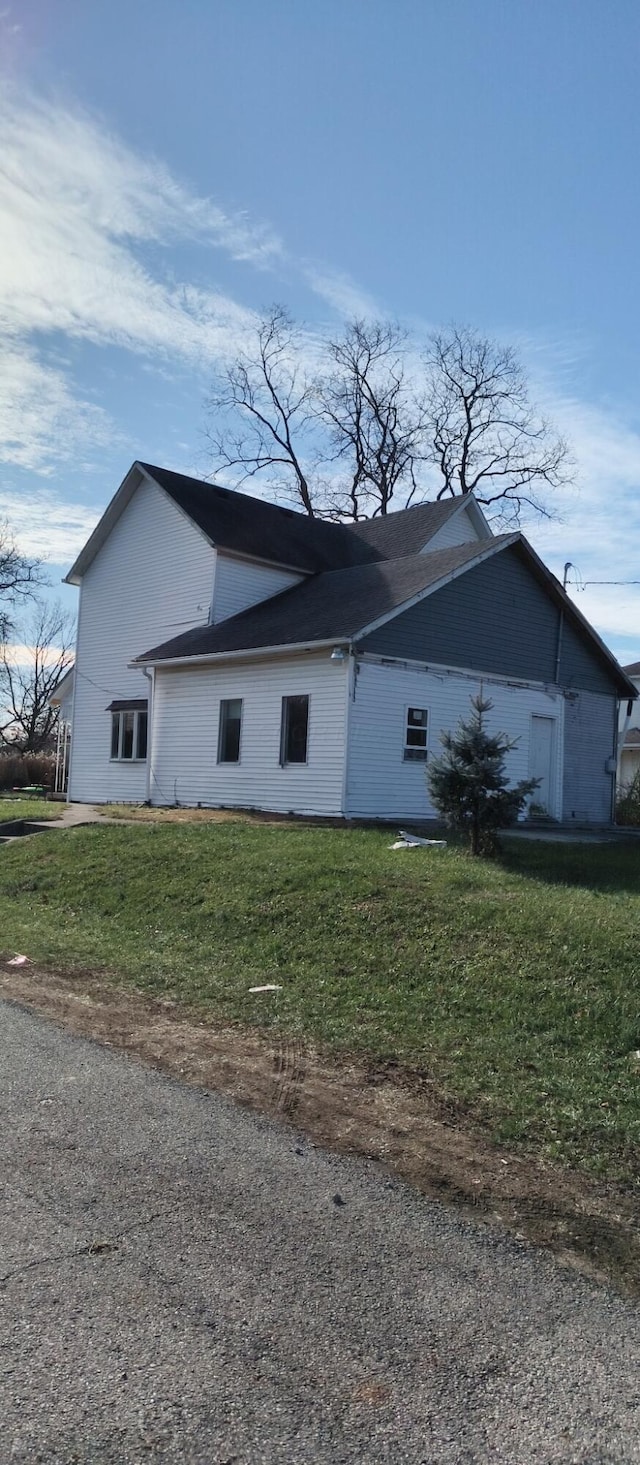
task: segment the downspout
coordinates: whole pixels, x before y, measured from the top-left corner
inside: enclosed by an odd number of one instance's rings
[[[351,642],[347,648],[348,662],[346,680],[346,687],[344,733],[344,752],[342,790],[342,818],[348,818],[348,783],[350,748],[351,703],[355,698],[355,685],[356,663],[353,645]]]
[[[554,679],[555,685],[559,685],[560,669],[560,665],[562,648],[564,625],[564,608],[560,608],[559,618]]]
[[[142,667],[143,672],[149,683],[149,697],[147,739],[146,804],[151,805],[151,778],[153,747],[153,722],[154,700],[155,668]]]

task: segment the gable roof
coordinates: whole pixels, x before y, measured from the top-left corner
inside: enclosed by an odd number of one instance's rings
[[[640,676],[640,660],[633,663],[624,665],[623,669],[628,676],[631,677]]]
[[[540,583],[606,667],[620,695],[631,699],[639,696],[636,688],[610,651],[521,533],[517,532],[474,543],[318,574],[216,625],[196,627],[135,657],[133,665],[159,664],[246,654],[353,642],[479,564],[509,548],[514,548]]]
[[[471,511],[476,529],[483,539],[493,537],[481,511],[472,496],[457,496],[445,500],[423,503],[373,519],[358,521],[349,526],[350,532],[361,538],[389,559],[410,555],[425,547],[448,521],[462,512]]]
[[[467,544],[427,554],[416,554],[325,573],[312,577],[281,593],[217,624],[198,627],[168,641],[135,658],[136,663],[150,663],[260,649],[349,640],[400,609],[424,592],[440,586],[457,573],[516,540],[518,535],[505,535],[481,544]]]
[[[338,523],[307,517],[304,513],[138,460],[132,466],[65,579],[78,584],[142,481],[152,480],[213,545],[234,554],[311,574],[410,555],[421,549],[466,502],[461,499],[425,503],[369,521]],[[474,501],[473,508],[480,517],[479,526],[484,520]]]

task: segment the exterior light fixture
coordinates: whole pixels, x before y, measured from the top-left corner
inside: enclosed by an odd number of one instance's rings
[[[330,659],[334,662],[342,663],[346,658],[346,653],[342,647],[338,646],[333,649]]]

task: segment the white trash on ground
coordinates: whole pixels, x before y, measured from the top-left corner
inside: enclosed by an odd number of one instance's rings
[[[274,992],[282,990],[281,985],[275,984],[266,984],[261,986],[255,986],[248,989],[249,993],[253,993]]]
[[[16,954],[13,958],[9,959],[7,963],[8,966],[20,966],[29,963],[30,959],[26,955],[20,954]]]
[[[447,842],[443,840],[426,839],[410,833],[406,831],[399,831],[399,839],[388,847],[393,850],[423,847],[434,848],[447,848]]]

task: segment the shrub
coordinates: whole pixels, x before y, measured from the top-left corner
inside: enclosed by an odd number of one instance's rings
[[[24,754],[7,751],[0,753],[0,790],[7,790],[32,784],[42,785],[46,787],[53,787],[55,775],[55,758],[47,754]]]
[[[467,721],[461,720],[456,733],[444,732],[440,737],[445,751],[441,758],[433,762],[426,775],[433,801],[449,826],[469,833],[472,854],[493,854],[497,847],[497,831],[514,824],[529,794],[538,786],[539,780],[526,780],[510,787],[505,770],[505,756],[518,744],[501,733],[491,735],[486,729],[485,718],[494,705],[481,696],[471,697],[472,712]]]
[[[616,804],[616,822],[621,825],[628,826],[640,826],[640,768],[634,776],[630,784],[623,787],[618,794]]]

